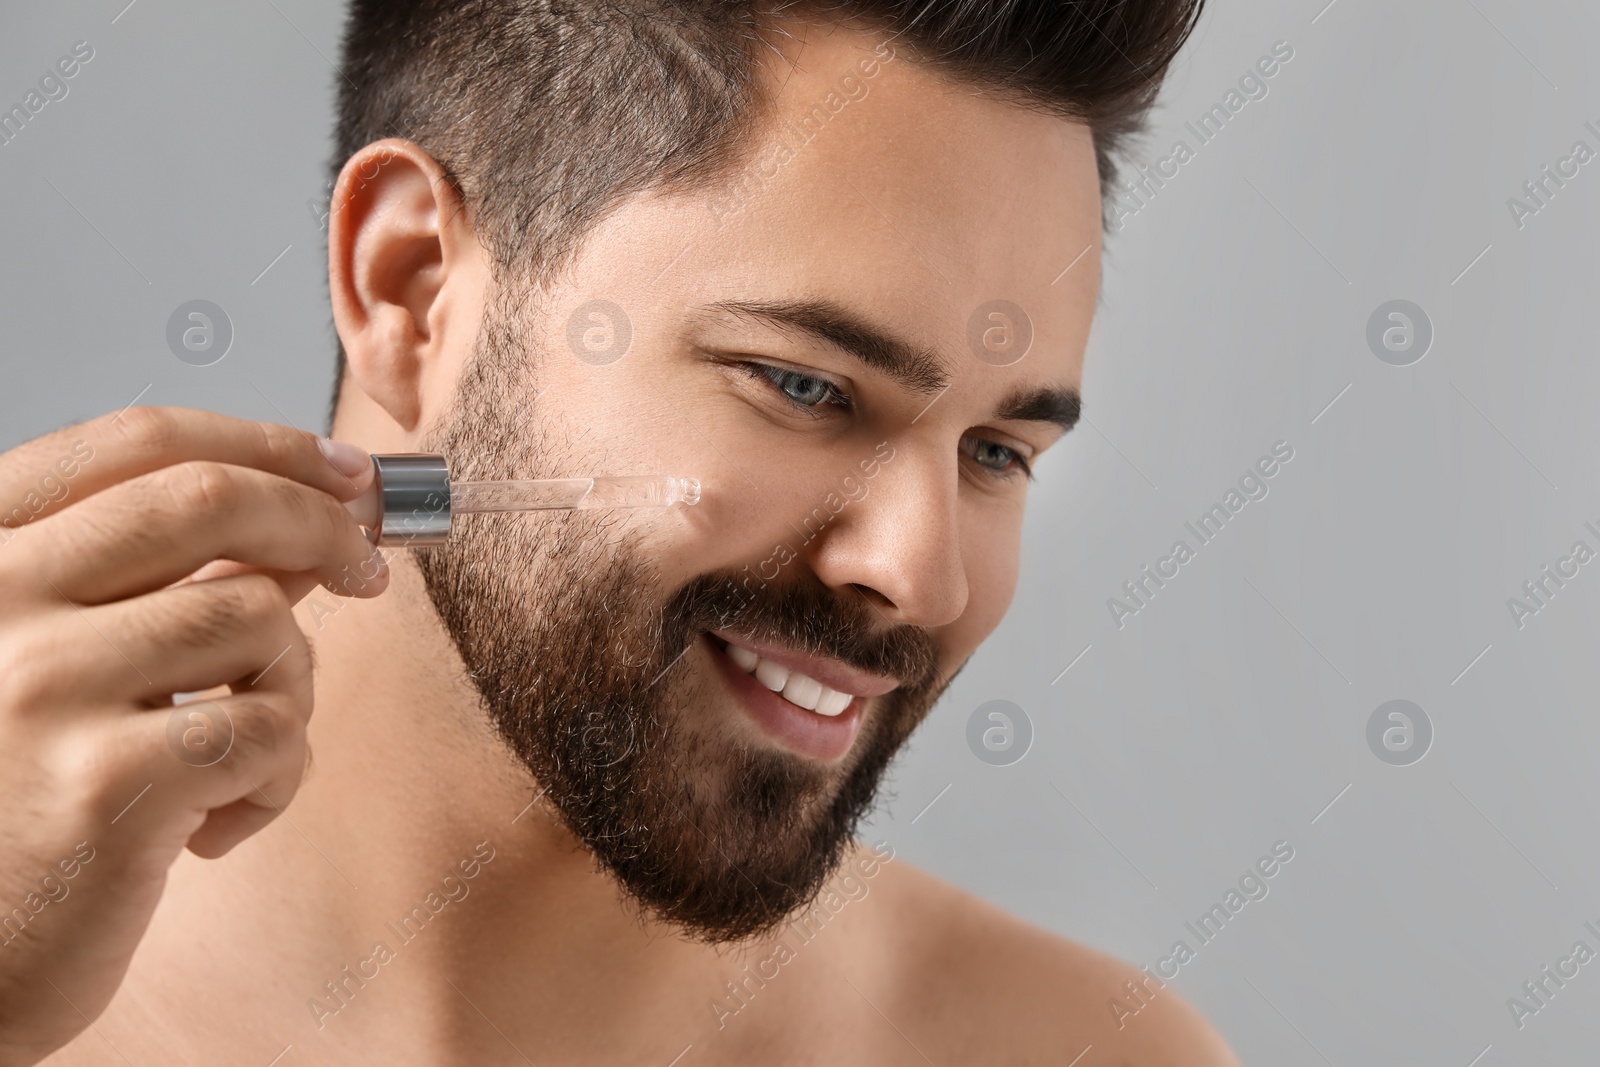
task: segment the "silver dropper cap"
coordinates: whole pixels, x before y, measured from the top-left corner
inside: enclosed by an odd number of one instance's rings
[[[443,455],[426,453],[373,454],[381,512],[374,534],[376,544],[425,547],[445,544],[451,528],[451,491],[448,466]]]

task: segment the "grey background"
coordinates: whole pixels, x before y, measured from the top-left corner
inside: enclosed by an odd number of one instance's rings
[[[1256,860],[1284,839],[1296,855],[1171,984],[1216,1023],[1247,1064],[1571,1064],[1591,1061],[1600,1035],[1600,962],[1587,966],[1519,1031],[1505,1001],[1600,924],[1593,635],[1600,629],[1600,562],[1586,567],[1519,631],[1505,602],[1581,537],[1600,511],[1591,418],[1600,388],[1590,313],[1600,162],[1591,163],[1519,231],[1505,201],[1568,149],[1600,115],[1594,6],[1554,0],[1241,1],[1216,5],[1174,72],[1141,159],[1153,160],[1280,39],[1296,56],[1112,241],[1085,381],[1087,422],[1043,466],[1026,528],[1024,578],[1009,618],[973,660],[900,763],[873,831],[905,857],[1031,920],[1140,964],[1153,964]],[[320,0],[6,2],[0,39],[0,101],[10,106],[79,38],[97,55],[0,155],[5,221],[0,291],[5,363],[0,447],[131,402],[185,404],[320,429],[333,365],[321,230],[307,202],[322,198],[340,6]],[[1296,450],[1269,488],[1120,630],[1105,604],[1280,439]],[[169,312],[196,297],[223,305],[237,331],[230,355],[209,368],[179,362],[163,340]],[[1433,350],[1408,368],[1380,363],[1364,340],[1369,313],[1397,297],[1420,304],[1434,325]],[[1412,766],[1388,766],[1366,746],[1367,717],[1394,697],[1417,702],[1434,725],[1433,750]],[[993,699],[1013,700],[1033,721],[1033,748],[1013,766],[989,766],[967,748],[969,713]]]

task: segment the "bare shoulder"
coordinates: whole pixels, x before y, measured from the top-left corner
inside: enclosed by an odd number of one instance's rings
[[[1072,1063],[1077,1067],[1238,1067],[1238,1061],[1218,1034],[1169,984],[1123,961],[1031,925],[900,860],[884,863],[870,886],[878,905],[860,912],[855,964],[871,968],[873,984],[889,1003],[882,1012],[936,1042],[945,1055],[939,1062]]]

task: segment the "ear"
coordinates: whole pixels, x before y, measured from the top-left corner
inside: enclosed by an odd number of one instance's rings
[[[449,322],[452,305],[465,312],[460,299],[452,300],[451,280],[475,274],[474,255],[480,251],[460,194],[437,161],[413,142],[387,138],[365,146],[346,162],[336,183],[329,212],[329,282],[335,325],[347,356],[348,382],[378,405],[408,434],[421,423],[429,384],[444,371],[447,339],[470,324]]]

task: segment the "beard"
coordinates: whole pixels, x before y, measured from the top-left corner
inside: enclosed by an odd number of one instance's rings
[[[757,592],[737,582],[742,566],[701,573],[676,588],[666,588],[648,550],[647,535],[611,511],[477,515],[457,524],[447,545],[413,552],[427,591],[502,741],[529,772],[565,828],[645,913],[700,941],[727,942],[768,934],[818,895],[871,807],[886,767],[949,682],[937,673],[936,646],[926,630],[887,626],[857,588],[829,589],[805,567],[803,554]],[[734,699],[705,658],[719,653],[700,635],[714,629],[822,655],[903,681],[895,691],[872,699],[850,752],[833,765],[746,740],[721,720]],[[555,413],[529,418],[535,364],[514,310],[492,303],[454,401],[422,446],[451,458],[453,478],[562,477],[592,469],[577,447],[583,433],[559,426]]]

